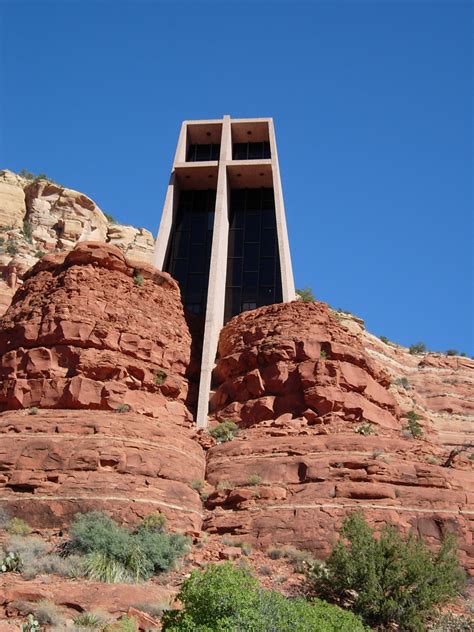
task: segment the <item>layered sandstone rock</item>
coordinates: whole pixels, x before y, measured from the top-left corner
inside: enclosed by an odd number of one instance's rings
[[[474,527],[472,462],[462,454],[451,468],[443,467],[448,452],[434,426],[422,420],[424,435],[416,440],[404,428],[407,420],[401,416],[413,407],[401,407],[396,401],[388,372],[365,349],[357,334],[342,326],[323,304],[296,302],[284,305],[277,305],[242,314],[228,323],[221,333],[218,362],[215,371],[216,391],[213,397],[214,415],[219,419],[233,419],[243,428],[233,441],[212,447],[207,454],[207,481],[217,489],[208,499],[205,526],[210,532],[232,534],[263,546],[292,544],[300,548],[313,550],[318,557],[327,554],[345,515],[352,510],[362,509],[371,523],[379,527],[387,521],[403,530],[415,529],[431,544],[438,544],[445,531],[457,534],[463,562],[474,572],[472,539]]]
[[[46,255],[26,276],[24,285],[17,291],[12,305],[0,323],[0,410],[7,411],[0,415],[0,502],[9,506],[13,515],[23,515],[36,527],[59,526],[69,521],[74,512],[106,507],[127,521],[157,509],[163,510],[176,527],[198,530],[201,522],[200,496],[191,488],[191,481],[204,478],[204,458],[200,446],[191,440],[194,430],[190,408],[195,393],[186,376],[191,360],[191,338],[184,316],[177,284],[167,275],[146,264],[132,264],[116,247],[85,241],[67,255]]]
[[[20,284],[27,270],[31,267],[46,253],[60,253],[69,252],[78,242],[89,241],[99,241],[108,242],[120,248],[124,254],[134,260],[151,263],[154,241],[150,232],[143,228],[137,228],[117,224],[98,207],[93,200],[81,193],[53,182],[45,178],[27,179],[7,170],[0,173],[0,279],[11,288],[8,282],[8,269],[15,265]],[[0,316],[8,306],[7,297],[11,292],[6,291],[0,303]]]

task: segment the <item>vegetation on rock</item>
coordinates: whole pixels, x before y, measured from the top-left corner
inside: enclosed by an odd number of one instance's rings
[[[209,430],[209,434],[219,443],[223,443],[232,440],[237,433],[239,429],[237,425],[233,421],[227,420],[218,424],[214,427]]]

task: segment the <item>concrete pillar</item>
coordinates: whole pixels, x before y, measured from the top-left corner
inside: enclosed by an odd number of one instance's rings
[[[275,203],[275,210],[277,233],[281,273],[282,291],[283,302],[289,302],[295,300],[296,296],[294,282],[287,227],[281,182],[273,119],[269,119],[269,137],[272,165],[272,172]]]
[[[228,205],[229,201],[229,191],[227,175],[227,161],[231,159],[232,151],[230,117],[226,115],[223,121],[215,212],[206,310],[204,336],[203,341],[197,415],[197,425],[202,428],[207,426],[209,402],[209,395],[211,388],[212,371],[215,364],[219,335],[224,319],[225,289],[227,262],[229,219]]]

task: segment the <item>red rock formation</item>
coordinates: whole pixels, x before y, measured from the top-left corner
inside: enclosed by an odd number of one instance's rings
[[[263,546],[291,544],[323,556],[327,553],[345,514],[361,508],[371,522],[379,526],[389,522],[404,530],[415,529],[431,544],[438,543],[443,533],[449,530],[457,534],[463,562],[474,572],[472,538],[474,527],[472,463],[461,457],[452,468],[441,467],[446,451],[433,427],[426,425],[424,435],[417,440],[401,429],[406,423],[390,389],[391,379],[377,361],[366,352],[359,337],[340,324],[323,304],[295,303],[268,307],[242,314],[228,323],[221,334],[215,377],[217,389],[213,397],[214,413],[218,419],[234,419],[243,429],[233,441],[213,447],[208,451],[207,479],[217,490],[208,498],[205,526],[210,532],[238,534],[238,538],[255,542]]]
[[[201,505],[198,493],[191,489],[191,480],[204,478],[204,456],[201,447],[191,439],[195,431],[187,404],[192,397],[185,372],[190,362],[191,339],[182,308],[177,284],[167,275],[148,265],[133,266],[117,248],[88,242],[64,256],[45,256],[28,274],[6,315],[0,321],[0,409],[8,412],[0,413],[0,503],[9,507],[12,514],[25,517],[35,527],[63,526],[78,511],[105,508],[128,522],[158,509],[164,512],[175,527],[197,531],[201,523]]]

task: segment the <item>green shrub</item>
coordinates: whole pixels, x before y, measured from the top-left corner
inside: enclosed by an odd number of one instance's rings
[[[208,432],[218,443],[221,443],[229,441],[233,439],[237,433],[239,429],[237,425],[233,421],[227,420],[217,424],[215,427],[211,428]]]
[[[16,239],[9,237],[7,241],[6,251],[10,256],[14,256],[15,255],[19,252],[19,248]]]
[[[320,358],[322,359],[326,359],[327,357],[327,352],[325,350],[321,350],[320,353]]]
[[[280,559],[285,556],[284,555],[284,550],[283,548],[273,547],[269,547],[271,548],[267,549],[267,554],[270,559],[275,560]]]
[[[75,626],[81,628],[85,628],[90,630],[101,629],[103,628],[107,621],[107,617],[103,613],[99,612],[85,612],[76,616],[73,620]]]
[[[157,512],[153,512],[144,517],[141,524],[139,527],[139,530],[154,531],[160,532],[164,532],[166,524],[166,517],[163,513]]]
[[[23,624],[21,624],[21,632],[39,632],[40,628],[40,624],[39,623],[32,614],[28,614],[27,622]]]
[[[474,620],[472,616],[468,615],[458,615],[451,613],[447,613],[440,616],[436,622],[427,628],[427,632],[472,632],[474,629]]]
[[[458,351],[454,349],[449,349],[446,351],[446,355],[449,356],[454,356],[459,355]]]
[[[71,551],[86,555],[85,570],[87,576],[107,582],[146,580],[153,575],[170,569],[178,558],[186,552],[188,545],[187,537],[177,534],[168,534],[163,532],[163,521],[161,517],[153,518],[147,517],[135,531],[131,532],[115,523],[112,519],[101,511],[77,515],[70,529],[71,538],[70,547]]]
[[[40,625],[49,625],[58,626],[63,623],[64,619],[58,607],[52,602],[47,600],[41,600],[32,605],[32,612],[36,619]]]
[[[34,180],[36,176],[31,172],[25,169],[21,169],[18,174],[19,176],[28,180]]]
[[[396,623],[402,630],[421,632],[424,620],[431,614],[433,606],[443,603],[455,596],[464,584],[464,575],[458,563],[453,539],[447,536],[437,553],[430,552],[421,540],[412,535],[404,539],[391,527],[386,526],[378,540],[360,513],[354,513],[344,521],[340,539],[324,564],[314,564],[308,575],[311,587],[322,597],[336,603],[343,603],[351,594],[353,611],[362,616],[368,624],[376,626]]]
[[[394,382],[395,385],[399,385],[403,387],[403,388],[407,390],[410,389],[410,384],[407,378],[405,377],[400,377],[402,378],[397,378]]]
[[[31,528],[26,521],[21,518],[15,517],[10,519],[7,528],[8,534],[14,535],[25,536],[31,533]]]
[[[372,424],[368,422],[364,422],[355,429],[355,432],[364,436],[372,435],[376,433]]]
[[[116,412],[119,413],[123,414],[124,413],[130,412],[131,409],[129,405],[127,404],[119,404],[116,408]]]
[[[169,611],[164,614],[162,621],[163,631],[172,632],[283,632],[289,630],[295,632],[363,632],[364,627],[356,616],[337,607],[318,600],[311,602],[304,599],[289,599],[278,593],[261,590],[257,582],[246,569],[236,567],[229,563],[211,565],[203,572],[193,571],[183,584],[178,596],[183,605],[183,609],[179,611]]]
[[[299,298],[302,302],[312,302],[316,300],[313,293],[312,289],[310,287],[306,287],[301,289],[296,289],[296,293]]]
[[[32,243],[32,228],[30,223],[28,220],[24,220],[23,223],[23,227],[22,232],[23,236],[27,242]]]
[[[117,224],[117,221],[115,217],[111,214],[104,212],[104,214],[107,220],[110,224]]]
[[[380,336],[380,339],[383,343],[387,344],[389,343],[389,339],[385,336]]]
[[[200,493],[203,489],[204,485],[204,481],[199,479],[196,479],[191,482],[191,488],[196,491]]]
[[[78,567],[78,561],[76,556],[62,557],[50,550],[50,546],[40,538],[15,536],[10,538],[7,544],[8,552],[17,556],[21,561],[21,573],[24,578],[30,580],[41,574],[54,574],[69,577],[73,577],[80,573]]]
[[[413,438],[417,438],[423,435],[423,431],[421,426],[418,421],[419,417],[417,413],[413,410],[404,415],[408,418],[408,422],[404,427],[403,425],[403,430],[409,433]]]
[[[35,257],[39,259],[43,258],[44,257],[46,253],[42,250],[41,249],[37,249],[34,254]]]
[[[427,351],[426,345],[422,342],[417,342],[419,343],[412,344],[409,348],[409,353],[413,355],[418,355],[424,353],[428,352]]]
[[[252,474],[248,476],[247,481],[247,485],[254,486],[255,486],[259,485],[262,481],[262,479],[260,475],[256,474]]]
[[[154,384],[158,386],[159,386],[163,385],[167,377],[166,371],[160,370],[155,373],[154,378]]]
[[[135,285],[139,286],[143,286],[144,282],[144,279],[143,275],[136,271],[133,278]]]
[[[11,552],[7,552],[2,559],[0,557],[0,572],[4,573],[5,572],[15,572],[21,570],[21,559],[19,555],[15,553]]]
[[[39,408],[34,406],[29,408],[28,413],[30,415],[34,415],[38,414],[38,409]]]

